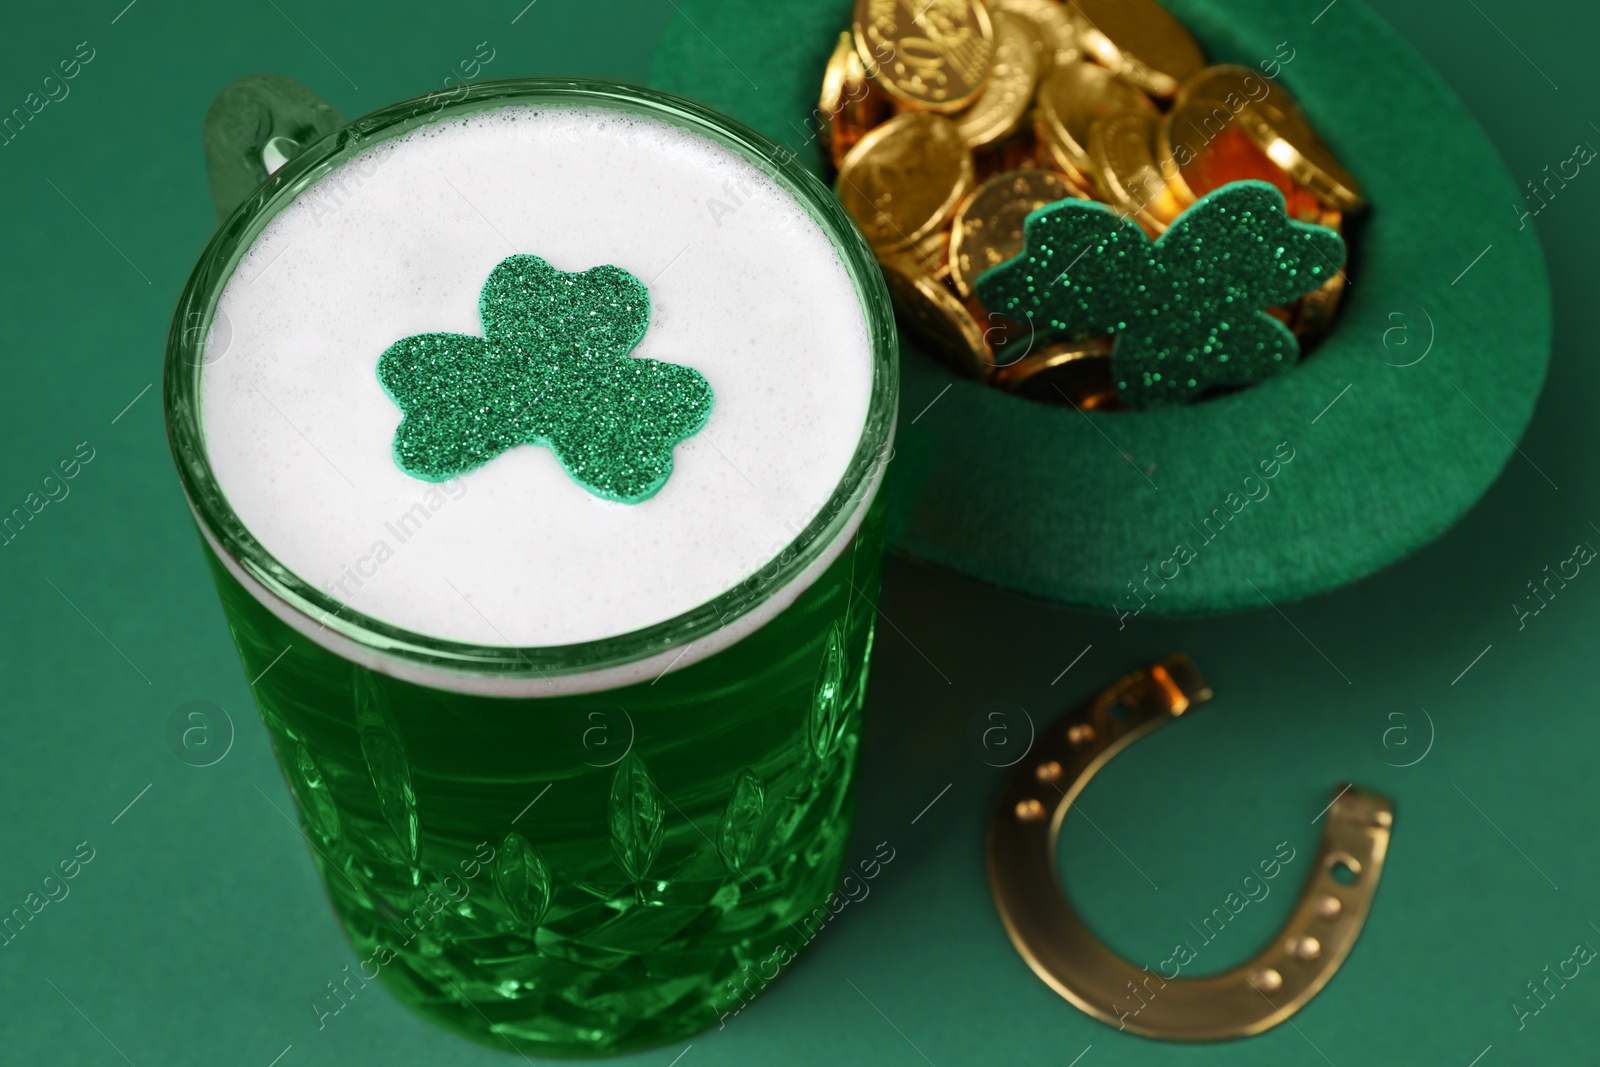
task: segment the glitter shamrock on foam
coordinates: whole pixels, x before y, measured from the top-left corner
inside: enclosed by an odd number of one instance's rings
[[[1112,368],[1122,400],[1132,408],[1187,401],[1214,387],[1249,385],[1276,374],[1299,358],[1299,345],[1291,330],[1263,310],[1285,304],[1320,287],[1342,268],[1347,250],[1336,231],[1288,219],[1282,193],[1266,182],[1242,181],[1223,186],[1196,201],[1153,243],[1139,226],[1102,203],[1078,200],[1061,201],[1030,213],[1024,223],[1024,252],[980,275],[975,285],[986,308],[1037,324],[1041,331],[1083,338],[1115,334]]]
[[[649,325],[649,298],[645,286],[629,272],[608,264],[573,273],[558,271],[535,255],[513,255],[495,266],[480,293],[479,311],[484,337],[439,332],[410,336],[390,346],[378,360],[378,381],[404,414],[392,445],[397,464],[410,475],[429,481],[444,481],[481,465],[521,443],[548,446],[574,480],[599,497],[634,504],[654,496],[672,473],[672,447],[697,432],[709,417],[714,395],[704,376],[692,368],[630,355]]]

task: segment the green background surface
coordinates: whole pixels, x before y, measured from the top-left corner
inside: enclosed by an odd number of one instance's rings
[[[1583,540],[1600,545],[1594,250],[1598,237],[1589,167],[1515,239],[1542,242],[1556,307],[1551,377],[1519,453],[1484,500],[1442,539],[1386,572],[1307,603],[1200,622],[1130,622],[1039,604],[905,561],[890,567],[880,626],[855,855],[888,841],[896,857],[771,991],[720,1031],[617,1062],[647,1064],[979,1063],[1132,1064],[1559,1064],[1593,1062],[1600,1035],[1600,978],[1587,968],[1519,1031],[1512,1000],[1582,941],[1600,948],[1597,681],[1590,678],[1600,582],[1586,571],[1520,629],[1513,603]],[[209,7],[145,1],[11,10],[0,46],[0,111],[18,105],[84,39],[96,57],[0,156],[0,245],[6,257],[0,508],[17,506],[84,440],[95,458],[0,556],[4,601],[0,909],[16,908],[84,840],[95,858],[0,954],[4,1062],[88,1064],[488,1064],[520,1061],[430,1028],[371,986],[319,1032],[311,1004],[354,958],[325,903],[234,656],[169,459],[155,389],[171,307],[212,226],[198,132],[211,95],[239,73],[273,69],[308,82],[352,116],[435,87],[484,39],[497,49],[486,75],[585,74],[644,80],[657,39],[682,16],[671,2],[317,6],[296,0]],[[1076,1012],[1035,980],[1007,943],[989,899],[981,862],[983,825],[1009,755],[977,740],[997,709],[1022,737],[1127,668],[1178,648],[1193,654],[1219,693],[1212,705],[1131,748],[1089,788],[1062,841],[1074,899],[1110,944],[1141,962],[1160,959],[1281,840],[1310,856],[1318,813],[1343,778],[1391,793],[1399,807],[1391,857],[1371,920],[1348,964],[1295,1020],[1247,1043],[1173,1047],[1121,1035]],[[1519,183],[1594,142],[1600,10],[1504,0],[1384,0],[1376,7],[1434,65],[1482,122]],[[237,732],[226,758],[205,769],[180,763],[167,743],[167,720],[185,700],[212,700],[230,711]],[[1304,870],[1291,863],[1268,899],[1247,909],[1200,959],[1216,970],[1252,954],[1285,916]],[[1350,1],[1303,3],[1302,53]],[[1416,182],[1434,181],[1429,158],[1412,158]]]

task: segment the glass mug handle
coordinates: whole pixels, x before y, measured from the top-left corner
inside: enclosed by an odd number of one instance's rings
[[[343,126],[343,117],[335,107],[301,83],[281,75],[266,73],[244,76],[222,89],[209,108],[204,121],[204,140],[210,189],[219,222],[224,221],[265,179],[308,146]]]

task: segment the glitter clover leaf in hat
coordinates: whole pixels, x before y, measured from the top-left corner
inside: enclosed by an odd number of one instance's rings
[[[1292,331],[1264,311],[1315,290],[1343,268],[1346,252],[1342,238],[1332,230],[1289,219],[1282,192],[1266,182],[1241,180],[1202,196],[1153,242],[1137,224],[1097,201],[1065,200],[1033,211],[1024,221],[1024,252],[982,274],[975,285],[985,306],[1049,332],[1080,339],[1114,333],[1113,372],[1123,402],[1133,409],[1191,400],[1213,388],[1254,384],[1293,364],[1301,351]]]

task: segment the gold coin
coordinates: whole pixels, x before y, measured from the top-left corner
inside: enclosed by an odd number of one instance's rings
[[[942,359],[963,376],[982,381],[987,379],[993,367],[993,356],[986,339],[985,330],[963,303],[942,284],[924,272],[916,256],[896,255],[880,261],[893,301],[907,331],[933,354]]]
[[[943,226],[974,184],[974,164],[971,152],[954,123],[944,117],[921,112],[908,112],[894,117],[866,134],[841,162],[836,185],[839,198],[879,254],[907,249]]]
[[[1069,404],[1082,410],[1091,410],[1121,407],[1111,368],[1112,338],[1102,337],[1079,341],[1053,344],[1031,352],[1021,358],[998,369],[993,376],[993,383],[1012,392],[1042,401]]]
[[[1320,287],[1299,300],[1291,315],[1290,325],[1300,341],[1303,351],[1316,344],[1330,332],[1347,282],[1346,276],[1342,271],[1334,274]]]
[[[922,270],[936,280],[943,282],[950,277],[950,249],[951,235],[949,229],[935,230],[915,246],[895,255],[917,258]]]
[[[1035,115],[1036,133],[1055,163],[1075,184],[1087,191],[1093,188],[1094,170],[1088,147],[1090,131],[1095,121],[1104,116],[1123,111],[1144,111],[1154,115],[1154,106],[1141,91],[1121,81],[1103,67],[1081,62],[1058,68],[1040,88]]]
[[[884,94],[869,79],[849,32],[843,32],[826,69],[818,108],[820,137],[835,171],[849,150],[869,131],[889,116],[891,108]]]
[[[1062,176],[1050,171],[1034,169],[1009,172],[989,178],[957,209],[952,225],[949,255],[951,280],[962,297],[971,296],[977,275],[1021,253],[1023,249],[1023,221],[1035,209],[1060,200],[1081,196]]]
[[[1077,26],[1066,8],[1055,0],[987,0],[992,17],[1003,13],[1024,19],[1033,31],[1029,36],[1038,64],[1038,77],[1041,82],[1057,67],[1077,62],[1083,57],[1078,44]]]
[[[1072,7],[1080,21],[1079,44],[1090,56],[1145,91],[1162,98],[1171,97],[1182,83],[1204,67],[1204,55],[1199,45],[1178,20],[1153,0],[1073,0]]]
[[[1026,20],[997,11],[993,16],[995,47],[990,76],[978,99],[963,112],[952,116],[969,146],[975,149],[995,143],[1011,135],[1022,124],[1032,103],[1038,66]]]
[[[987,10],[981,0],[856,0],[853,22],[854,41],[866,69],[897,102],[909,108],[948,114],[972,104],[988,78],[994,48],[993,31]]]
[[[1243,130],[1241,118],[1252,106],[1252,101],[1269,101],[1275,92],[1269,80],[1247,68],[1223,66],[1208,68],[1184,84],[1160,125],[1157,140],[1157,161],[1162,173],[1186,203],[1231,182],[1250,179],[1270,182],[1284,194],[1287,215],[1303,222],[1317,222],[1325,210],[1318,197],[1294,182]]]
[[[840,33],[836,46],[826,66],[819,98],[818,113],[825,119],[829,118],[842,108],[845,94],[845,86],[851,70],[850,57],[855,57],[859,66],[859,58],[855,53],[852,36],[847,30]],[[827,124],[823,122],[822,133],[827,134]]]
[[[1332,152],[1314,132],[1299,107],[1289,100],[1290,108],[1256,105],[1246,108],[1240,117],[1242,130],[1256,142],[1270,159],[1288,173],[1293,180],[1311,191],[1328,206],[1347,212],[1359,209],[1366,202],[1360,184],[1339,162]]]
[[[1063,347],[1072,347],[1063,342],[1053,341],[1047,346],[1042,344],[1037,326],[1029,319],[1015,320],[998,313],[988,311],[975,296],[965,302],[976,321],[983,325],[994,369],[989,378],[989,384],[999,384],[999,375],[1009,368],[1016,367],[1029,357],[1048,350],[1052,352]],[[1011,376],[1019,379],[1031,373],[1029,369],[1037,365],[1037,357],[1034,362],[1010,371]]]
[[[991,371],[989,382],[993,384],[997,370],[1018,361],[1032,351],[1037,341],[1037,330],[1030,320],[1024,319],[1020,322],[990,311],[974,296],[965,299],[965,305],[975,320],[983,329],[991,360]]]
[[[1156,160],[1155,141],[1159,118],[1149,112],[1129,111],[1111,115],[1096,121],[1090,136],[1090,152],[1099,186],[1105,200],[1125,216],[1134,218],[1151,236],[1159,235],[1181,214],[1187,203],[1165,177]]]
[[[1339,210],[1350,210],[1362,204],[1360,187],[1313,132],[1301,108],[1285,89],[1248,67],[1223,65],[1206,68],[1183,85],[1163,128],[1162,159],[1173,159],[1184,182],[1199,196],[1205,192],[1206,178],[1196,176],[1194,163],[1210,150],[1215,155],[1218,149],[1238,162],[1241,157],[1237,150],[1219,142],[1227,139],[1227,130],[1238,129],[1253,142],[1269,163],[1324,204]],[[1273,181],[1287,193],[1291,216],[1306,221],[1316,221],[1316,209],[1299,202],[1286,182]],[[1254,173],[1245,176],[1274,180],[1271,176]]]
[[[1170,181],[1184,186],[1196,198],[1233,179],[1236,170],[1239,178],[1262,177],[1258,163],[1282,173],[1264,154],[1258,158],[1238,144],[1240,133],[1238,118],[1251,99],[1266,99],[1271,93],[1270,83],[1255,72],[1236,66],[1215,66],[1206,68],[1181,86],[1170,110],[1165,117],[1158,132],[1158,156]]]

